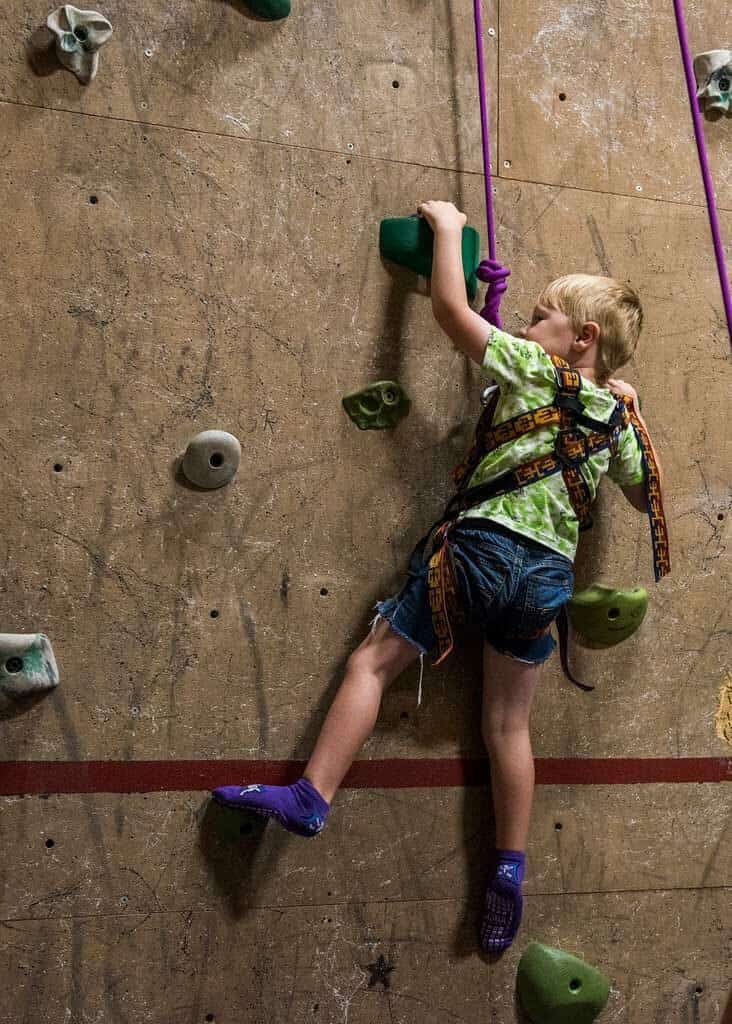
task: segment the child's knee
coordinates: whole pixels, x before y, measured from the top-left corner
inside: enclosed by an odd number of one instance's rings
[[[529,737],[529,720],[527,716],[513,712],[509,714],[500,709],[489,709],[483,713],[481,724],[482,738],[488,750],[501,746],[525,743]]]

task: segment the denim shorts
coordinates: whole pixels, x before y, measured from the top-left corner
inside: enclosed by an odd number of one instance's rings
[[[561,554],[486,519],[466,519],[457,523],[449,533],[459,591],[459,600],[467,624],[477,627],[486,641],[500,653],[529,664],[541,664],[551,655],[556,646],[549,627],[572,595],[574,579],[573,563]],[[379,616],[387,620],[393,630],[424,654],[431,653],[437,644],[432,622],[427,581],[428,566],[425,554],[428,535],[415,548],[410,558],[407,579],[399,594],[375,605]]]

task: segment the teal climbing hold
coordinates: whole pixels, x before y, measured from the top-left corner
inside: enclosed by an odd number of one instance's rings
[[[644,619],[648,605],[648,593],[643,587],[620,589],[598,584],[593,585],[575,594],[567,606],[568,616],[574,630],[580,635],[586,646],[595,647],[609,647],[624,641],[636,631]]]
[[[521,1005],[533,1024],[592,1024],[607,1003],[611,984],[598,970],[580,959],[559,949],[546,946],[539,943],[530,943],[519,963],[517,977],[517,991]]]
[[[388,218],[380,221],[379,246],[381,257],[403,266],[424,277],[430,277],[432,272],[433,248],[433,232],[424,218],[415,215],[410,217]],[[465,226],[462,235],[462,261],[467,293],[469,301],[473,301],[478,291],[477,269],[480,261],[480,235],[473,227]]]
[[[376,382],[358,391],[345,396],[342,400],[343,407],[353,422],[362,430],[392,428],[409,413],[410,401],[399,384],[394,381],[385,380]]]
[[[291,13],[291,0],[246,0],[247,4],[253,13],[258,16],[267,20],[278,20],[286,18]]]

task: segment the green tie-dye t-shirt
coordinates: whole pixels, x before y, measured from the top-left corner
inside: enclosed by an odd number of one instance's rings
[[[578,522],[561,475],[557,474],[505,495],[490,499],[468,510],[463,516],[484,517],[557,551],[573,561],[578,539]],[[527,411],[551,404],[556,396],[555,371],[550,358],[537,343],[515,338],[504,332],[492,327],[482,366],[483,375],[500,386],[500,393],[493,421],[497,425]],[[548,426],[533,431],[513,441],[500,446],[481,460],[469,481],[470,486],[481,484],[553,450],[558,427]],[[580,467],[594,501],[601,476],[606,473],[621,487],[639,484],[644,478],[640,447],[631,426],[621,433],[617,454],[612,459],[608,449],[594,454]],[[580,399],[588,416],[607,423],[617,402],[611,392],[583,378]]]

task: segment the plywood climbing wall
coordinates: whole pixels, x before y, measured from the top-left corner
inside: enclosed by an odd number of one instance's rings
[[[647,327],[627,377],[637,385],[666,470],[674,574],[654,588],[645,523],[607,487],[579,560],[579,585],[594,580],[652,587],[652,605],[641,632],[612,652],[580,652],[577,666],[598,685],[592,697],[573,692],[550,665],[535,705],[534,740],[540,775],[530,842],[525,922],[515,948],[491,965],[478,954],[475,930],[492,830],[487,787],[451,785],[462,759],[482,757],[478,728],[480,650],[468,650],[443,670],[427,670],[423,707],[415,708],[417,672],[408,672],[387,695],[376,732],[361,755],[376,767],[363,786],[342,790],[326,831],[311,844],[272,829],[234,828],[208,805],[207,785],[235,781],[214,761],[288,762],[306,759],[349,652],[365,634],[374,601],[398,588],[410,547],[441,509],[479,407],[477,374],[440,334],[417,282],[378,259],[378,222],[430,197],[452,198],[482,228],[482,182],[471,4],[446,0],[298,0],[285,22],[257,21],[238,0],[110,2],[103,9],[116,28],[89,88],[27,49],[48,8],[10,0],[0,29],[3,387],[3,578],[0,632],[47,632],[63,674],[60,688],[38,704],[2,710],[1,1024],[241,1024],[411,1024],[515,1022],[515,964],[530,939],[586,956],[613,980],[607,1024],[719,1024],[730,985],[730,791],[723,779],[731,752],[717,713],[730,679],[725,547],[729,515],[728,346],[670,0],[519,0],[484,4],[494,143],[499,252],[514,270],[504,310],[508,330],[521,328],[543,283],[562,272],[587,271],[631,279],[642,295]],[[181,483],[177,464],[190,436],[211,426],[234,432],[244,448],[236,483],[221,491],[198,493]],[[340,408],[342,394],[386,376],[401,379],[413,409],[395,433],[359,433]],[[732,121],[706,123],[726,239],[732,237]],[[722,0],[690,3],[689,26],[695,52],[729,45]],[[407,759],[432,759],[433,765],[407,787]],[[617,767],[627,758],[642,758],[641,781]]]

